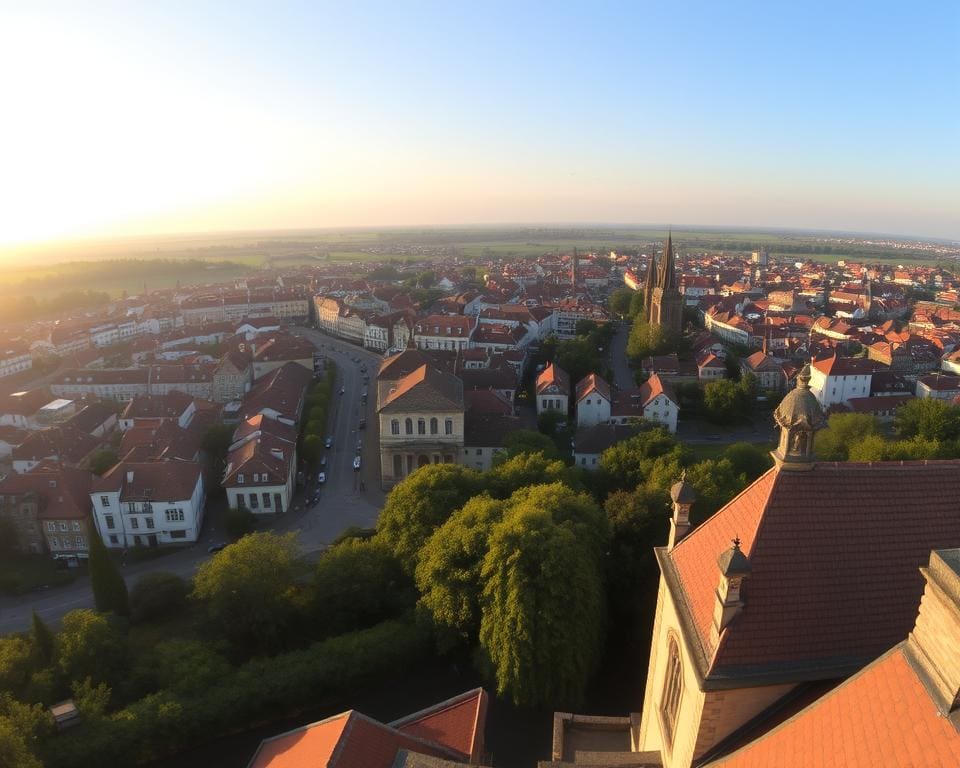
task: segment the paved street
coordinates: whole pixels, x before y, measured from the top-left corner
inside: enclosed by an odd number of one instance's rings
[[[337,378],[328,433],[334,437],[333,447],[327,452],[326,483],[321,489],[319,502],[311,508],[304,507],[304,499],[317,487],[316,471],[312,472],[305,492],[298,493],[292,509],[262,528],[280,532],[297,531],[304,551],[313,557],[350,526],[373,527],[385,497],[379,487],[379,457],[374,388],[364,384],[360,367],[365,365],[372,385],[375,381],[381,356],[308,329],[299,328],[294,331],[307,337],[337,364]],[[56,623],[70,610],[93,606],[93,601],[87,578],[81,575],[73,584],[19,597],[0,597],[0,634],[28,629],[33,609],[47,622]],[[225,534],[214,526],[209,516],[205,521],[200,543],[153,559],[121,566],[130,588],[142,574],[153,571],[166,571],[190,578],[201,563],[210,557],[206,549],[212,543],[226,540]],[[358,439],[362,440],[361,471],[355,472],[352,466]],[[366,430],[357,430],[361,415],[366,418]],[[362,391],[369,388],[366,406],[362,404]],[[345,394],[337,394],[342,386]]]
[[[612,341],[610,350],[611,364],[614,374],[614,384],[620,389],[629,389],[636,386],[634,371],[629,367],[627,358],[626,349],[630,328],[630,322],[625,320],[620,322]]]

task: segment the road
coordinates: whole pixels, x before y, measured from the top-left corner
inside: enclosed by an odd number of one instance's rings
[[[311,472],[306,489],[297,493],[291,510],[263,525],[260,529],[280,532],[297,531],[302,550],[313,558],[345,530],[353,526],[373,527],[383,505],[384,495],[379,486],[379,452],[374,387],[366,404],[362,404],[363,378],[361,366],[365,366],[373,384],[382,356],[309,329],[298,328],[293,331],[308,338],[337,364],[337,379],[329,431],[334,439],[332,448],[326,452],[326,484],[321,487],[319,500],[314,506],[305,506],[305,500],[317,487],[316,471]],[[82,576],[72,584],[19,597],[0,596],[0,635],[29,628],[33,609],[48,623],[57,624],[69,610],[94,606],[88,580]],[[210,558],[206,547],[228,539],[216,526],[208,510],[199,543],[144,561],[127,563],[121,567],[129,588],[144,574],[153,571],[171,572],[186,578],[192,577],[200,564]],[[355,472],[352,465],[360,435],[363,442],[360,472]],[[366,430],[358,430],[360,415],[366,418]],[[344,395],[337,394],[342,386]]]
[[[626,352],[627,342],[630,330],[630,322],[623,320],[618,323],[616,332],[612,340],[610,352],[615,386],[622,390],[637,387],[634,372],[629,366]]]

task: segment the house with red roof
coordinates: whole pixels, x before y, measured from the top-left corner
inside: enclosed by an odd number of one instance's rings
[[[610,418],[612,400],[610,386],[603,378],[592,372],[576,385],[576,412],[578,428],[589,427],[597,424],[609,422]]]
[[[871,395],[871,381],[874,373],[883,369],[881,365],[865,358],[842,357],[834,350],[831,356],[813,360],[810,367],[811,371],[810,390],[825,409],[835,404],[849,406],[850,399]]]
[[[640,419],[655,422],[662,425],[672,433],[676,432],[679,407],[677,400],[671,388],[654,372],[639,388],[618,391],[613,397],[610,409],[610,424],[628,424]]]
[[[384,723],[352,710],[264,740],[248,764],[248,768],[397,768],[471,766],[482,765],[484,758],[484,733],[489,697],[483,689],[477,688],[390,723]],[[425,762],[418,761],[418,757],[432,758]]]
[[[568,413],[569,406],[570,386],[569,375],[562,369],[554,363],[550,363],[536,378],[536,408],[538,416],[548,410],[558,411],[564,415]]]

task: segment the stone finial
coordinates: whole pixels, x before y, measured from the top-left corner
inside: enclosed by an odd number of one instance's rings
[[[670,534],[668,542],[668,549],[672,549],[686,534],[690,528],[689,516],[692,505],[696,499],[696,492],[692,485],[686,481],[686,471],[683,470],[680,480],[671,487],[670,494],[673,503]]]
[[[750,562],[740,548],[740,540],[737,536],[732,542],[732,547],[722,552],[717,561],[720,574],[716,597],[711,638],[714,648],[719,641],[720,635],[744,606],[741,591],[743,580],[748,577],[751,571]]]

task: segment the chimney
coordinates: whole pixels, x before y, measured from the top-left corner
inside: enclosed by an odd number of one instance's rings
[[[696,494],[692,485],[685,480],[685,469],[679,481],[671,487],[670,493],[673,504],[668,550],[672,549],[686,534],[690,528],[689,515],[692,505],[696,498]]]
[[[716,598],[711,635],[711,645],[715,649],[723,631],[740,611],[744,604],[741,595],[742,582],[749,575],[751,568],[749,561],[740,549],[740,540],[736,537],[732,542],[732,547],[721,554],[717,561],[720,572],[719,584],[715,594]]]
[[[924,672],[929,683],[928,687],[939,710],[946,717],[960,709],[960,549],[944,549],[931,551],[929,566],[919,568],[926,582],[914,628],[907,639],[906,652]]]

